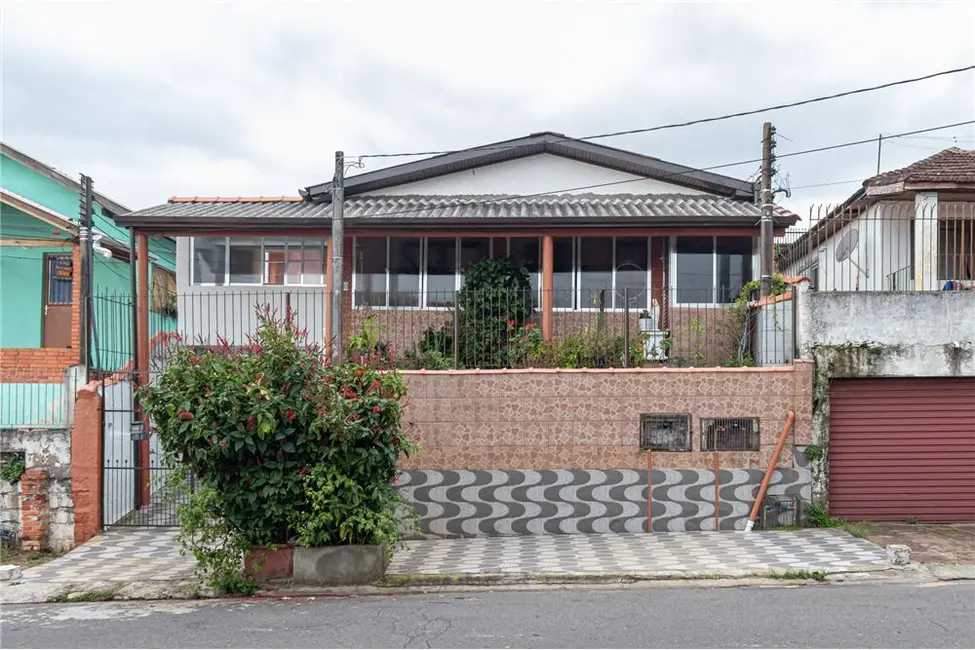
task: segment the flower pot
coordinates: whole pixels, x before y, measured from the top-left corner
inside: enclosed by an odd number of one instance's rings
[[[244,557],[244,563],[245,573],[259,581],[283,578],[291,578],[293,573],[294,555],[294,547],[287,545],[277,545],[274,549],[266,547],[253,547]]]
[[[371,583],[379,579],[385,572],[387,564],[386,548],[381,545],[347,545],[349,546],[300,547],[294,548],[294,582],[298,584],[321,585],[358,585]]]

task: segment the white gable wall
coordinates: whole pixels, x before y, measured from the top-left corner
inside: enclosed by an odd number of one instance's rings
[[[549,154],[540,154],[495,164],[424,180],[395,186],[363,194],[388,195],[422,194],[431,195],[485,194],[503,194],[520,195],[553,192],[615,194],[620,193],[651,194],[674,193],[700,195],[706,192],[618,171]],[[605,183],[614,184],[584,189],[573,189]],[[620,183],[615,181],[633,181]]]

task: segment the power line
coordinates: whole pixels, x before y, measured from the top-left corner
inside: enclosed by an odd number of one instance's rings
[[[804,189],[839,185],[857,183],[861,183],[864,179],[851,179],[851,180],[820,183],[796,186],[790,187],[789,190],[792,191],[800,189]]]
[[[942,76],[975,70],[975,64],[963,67],[945,70],[921,76],[886,83],[793,102],[785,103],[739,112],[675,123],[591,135],[578,138],[564,138],[553,142],[584,140],[593,140],[658,131],[720,121],[806,105],[927,80]],[[367,154],[349,157],[358,159],[427,156],[450,154],[462,151],[480,151],[505,150],[513,148],[517,145],[507,145],[503,146],[488,146],[465,149],[393,153]]]
[[[521,199],[560,194],[648,180],[644,176],[639,178],[627,179],[528,194],[507,196],[499,199],[462,201],[452,202],[448,200],[442,203],[441,207],[467,207],[495,203],[501,200]],[[783,154],[776,154],[776,159],[799,156],[866,144],[876,144],[876,136],[870,138]],[[761,158],[740,161],[698,168],[690,168],[653,177],[653,180],[662,180],[690,173],[703,172],[761,162]],[[896,138],[905,136],[931,132],[975,123],[974,119],[960,122],[884,136],[884,139]],[[407,209],[370,214],[370,218],[384,217],[418,212],[418,208]]]

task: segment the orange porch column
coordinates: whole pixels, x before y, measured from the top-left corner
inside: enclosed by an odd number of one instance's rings
[[[554,323],[554,315],[553,311],[554,299],[554,240],[552,235],[544,235],[542,242],[542,333],[544,340],[549,341],[553,339]]]

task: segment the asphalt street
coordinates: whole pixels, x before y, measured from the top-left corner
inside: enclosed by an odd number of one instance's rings
[[[819,585],[792,587],[689,587],[645,586],[473,592],[428,595],[338,598],[61,604],[3,606],[0,644],[3,648],[306,647],[434,648],[519,647],[593,648],[666,647],[975,647],[975,583],[945,582],[928,585]]]

